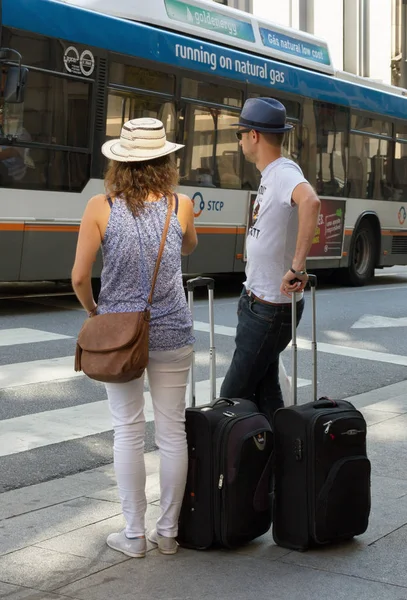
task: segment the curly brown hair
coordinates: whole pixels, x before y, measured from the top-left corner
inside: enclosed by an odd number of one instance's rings
[[[178,171],[174,159],[169,155],[152,160],[136,162],[124,162],[112,161],[107,170],[105,177],[105,186],[107,194],[116,197],[123,198],[132,212],[136,214],[144,208],[144,203],[150,195],[158,198],[162,196],[170,197],[173,193],[174,188],[178,185],[179,177]]]

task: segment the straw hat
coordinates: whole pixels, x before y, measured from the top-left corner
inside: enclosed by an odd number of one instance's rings
[[[167,155],[178,150],[185,146],[167,141],[164,127],[162,121],[152,118],[140,118],[127,121],[122,128],[120,138],[111,140],[105,143],[102,147],[102,151],[103,155],[112,160],[122,162],[133,162],[151,160]]]

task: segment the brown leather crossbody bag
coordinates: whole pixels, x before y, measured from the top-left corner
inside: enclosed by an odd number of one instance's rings
[[[142,376],[148,363],[149,353],[149,329],[151,304],[171,217],[172,209],[169,202],[167,214],[156,263],[146,309],[142,311],[134,312],[101,314],[87,319],[80,330],[77,341],[75,359],[75,371],[83,371],[89,378],[106,383],[125,383]]]

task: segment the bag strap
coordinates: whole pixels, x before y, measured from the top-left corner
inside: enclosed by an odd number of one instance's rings
[[[160,245],[157,259],[153,275],[151,290],[148,299],[148,305],[151,306],[156,282],[162,256],[168,231],[172,212],[172,208],[170,202],[168,202],[168,208],[162,236]]]

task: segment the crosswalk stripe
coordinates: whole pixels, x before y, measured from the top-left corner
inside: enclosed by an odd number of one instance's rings
[[[0,421],[0,456],[6,456],[54,444],[60,443],[106,432],[112,429],[111,420],[107,400],[103,400],[61,409],[41,412]],[[208,404],[210,399],[210,380],[196,382],[196,402],[198,406]],[[150,422],[154,420],[152,400],[149,392],[145,392],[145,407],[144,412],[146,421]],[[299,387],[309,385],[310,381],[301,379],[298,383]],[[216,379],[216,387],[219,392],[223,377]],[[187,403],[189,396],[189,389],[187,389]]]
[[[65,357],[16,363],[0,366],[0,389],[6,389],[41,383],[46,383],[61,380],[67,380],[82,376],[84,376],[83,372],[76,372],[73,370],[74,360],[74,356],[69,356]],[[300,385],[307,385],[306,380],[299,380]]]
[[[82,372],[77,373],[73,370],[74,356],[16,363],[0,366],[0,389],[12,388],[24,385],[71,379],[80,376],[84,376]],[[407,356],[393,354],[320,342],[317,347],[319,352],[392,364],[407,366]],[[231,337],[235,336],[235,327],[215,325],[215,333]],[[298,349],[311,350],[311,344],[307,339],[297,338]],[[209,327],[208,323],[195,321],[195,331],[209,332]],[[61,336],[57,334],[47,334],[47,332],[38,332],[41,334],[60,336],[53,339],[69,338],[69,336]]]
[[[0,346],[8,346],[41,342],[45,342],[66,339],[71,339],[71,336],[57,334],[30,328],[14,328],[10,329],[6,329],[0,330]]]
[[[74,377],[83,376],[83,372],[74,372],[74,356],[67,356],[69,357],[55,358],[10,364],[0,366],[0,389],[19,387],[25,385],[41,383],[74,378]]]
[[[319,342],[317,347],[319,352],[350,357],[396,365],[407,366],[407,356],[369,350],[361,348],[342,346]],[[311,344],[308,340],[298,339],[298,348],[302,349],[311,350]]]
[[[361,348],[350,347],[333,344],[318,342],[317,347],[319,352],[356,358],[398,365],[407,366],[407,356],[388,353],[369,350]],[[234,337],[236,333],[236,327],[221,326],[215,325],[215,333],[231,337]],[[196,321],[194,327],[196,331],[209,332],[209,323]],[[311,350],[311,342],[301,338],[297,338],[297,346],[301,349]]]
[[[108,410],[107,401],[100,401],[81,405],[23,416],[5,420],[0,422],[0,456],[6,456],[61,442],[80,438],[104,432],[111,429],[110,415]]]
[[[17,363],[0,366],[0,389],[14,388],[25,385],[72,379],[84,375],[81,372],[77,373],[73,370],[74,356],[55,358]],[[317,347],[319,352],[392,364],[407,366],[407,356],[393,354],[320,342]],[[11,340],[15,343],[25,343],[16,341],[23,337],[24,332],[28,332],[30,342],[39,341],[50,341],[56,339],[69,339],[69,336],[21,328],[20,330],[3,330],[7,332],[0,340],[0,345],[8,345]],[[216,325],[214,330],[217,334],[231,337],[235,335],[236,328]],[[209,332],[209,323],[195,321],[195,331]],[[297,342],[299,349],[311,350],[310,341],[299,338]],[[16,331],[20,332],[15,335]]]
[[[0,421],[0,457],[21,452],[48,445],[76,439],[105,432],[112,429],[107,400],[78,405],[72,407],[42,412]],[[197,382],[196,387],[196,395],[197,405],[209,403],[209,380]],[[146,421],[153,421],[153,407],[150,393],[145,391],[145,415]],[[216,383],[219,390],[223,378],[219,378]]]

